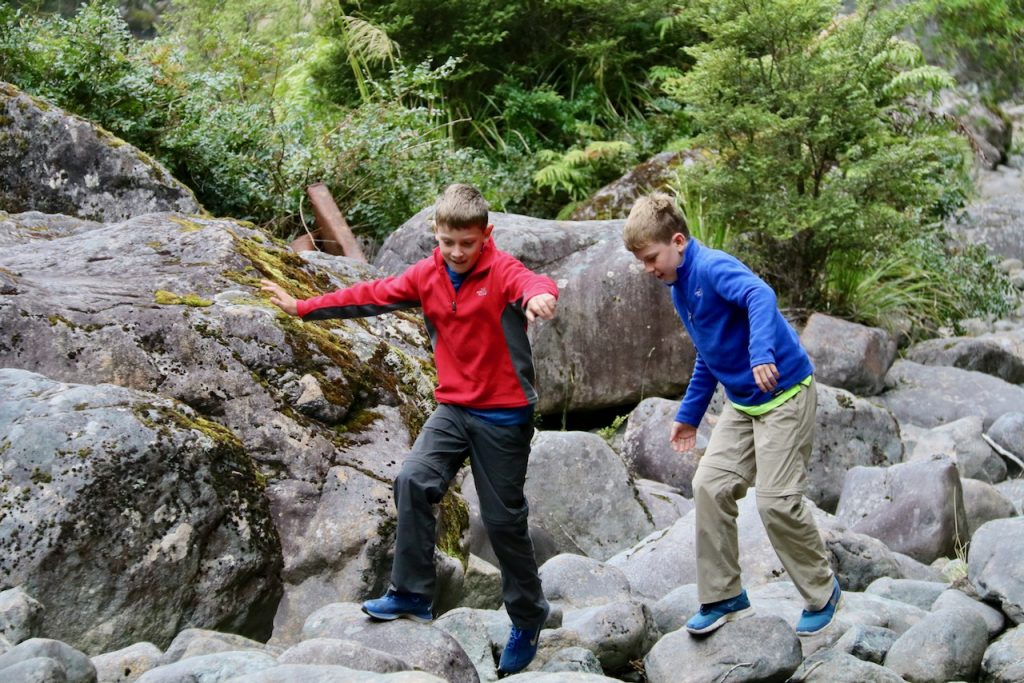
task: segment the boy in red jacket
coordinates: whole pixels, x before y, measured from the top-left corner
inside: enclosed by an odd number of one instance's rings
[[[539,633],[550,610],[542,590],[527,522],[528,506],[523,492],[533,432],[532,415],[536,397],[531,349],[526,333],[527,321],[554,318],[558,291],[552,279],[534,273],[513,257],[495,247],[486,201],[474,187],[457,183],[448,187],[436,201],[434,223],[438,248],[398,276],[362,283],[307,300],[296,300],[275,283],[264,280],[261,287],[282,310],[307,320],[369,316],[411,307],[422,307],[434,354],[438,378],[435,394],[439,406],[426,422],[393,486],[398,519],[391,587],[383,597],[364,602],[362,610],[375,619],[391,620],[401,617],[430,622],[435,581],[435,521],[431,506],[439,502],[468,455],[480,501],[481,515],[501,569],[504,601],[513,626],[498,669],[510,674],[525,669],[536,653]]]

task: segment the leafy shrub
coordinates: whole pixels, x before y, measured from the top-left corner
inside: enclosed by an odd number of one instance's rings
[[[835,18],[837,3],[826,0],[770,0],[752,5],[738,0],[696,0],[683,14],[708,36],[708,43],[689,49],[697,64],[686,74],[665,74],[664,89],[688,108],[700,133],[695,142],[712,151],[709,161],[683,172],[682,180],[693,193],[715,199],[705,210],[713,225],[728,225],[733,246],[796,308],[827,309],[840,289],[830,285],[830,272],[857,262],[869,271],[907,256],[914,240],[938,240],[932,226],[969,193],[969,153],[948,122],[932,115],[921,103],[952,81],[948,74],[923,62],[919,48],[898,37],[913,9],[884,10],[871,3],[850,17]],[[949,274],[944,250],[937,244],[927,251],[933,261],[916,263],[954,279],[967,275]],[[946,289],[966,295],[965,283],[951,281]],[[957,307],[943,305],[934,315],[955,315]]]

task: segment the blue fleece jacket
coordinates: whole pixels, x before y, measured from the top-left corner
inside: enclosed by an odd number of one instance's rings
[[[717,384],[721,382],[730,401],[745,406],[761,405],[811,375],[813,367],[795,332],[779,311],[773,290],[735,257],[703,245],[690,238],[677,271],[677,280],[670,285],[673,302],[697,350],[694,371],[676,417],[676,421],[695,426],[699,424],[710,402]],[[754,382],[752,367],[773,362],[779,371],[779,385],[773,393],[762,392]]]

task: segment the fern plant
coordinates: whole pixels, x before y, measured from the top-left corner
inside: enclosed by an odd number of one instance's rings
[[[580,200],[597,189],[601,170],[609,166],[620,168],[623,161],[633,150],[633,145],[624,141],[595,141],[582,148],[573,148],[563,153],[547,150],[538,153],[539,160],[545,164],[534,175],[533,179],[535,186],[553,194],[562,192],[574,200]]]

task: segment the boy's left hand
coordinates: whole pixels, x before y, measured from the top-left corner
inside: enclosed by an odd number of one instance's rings
[[[537,295],[530,299],[526,305],[526,314],[528,321],[533,321],[537,318],[548,320],[552,319],[555,315],[557,299],[552,295],[546,293]]]
[[[769,363],[756,366],[752,369],[755,382],[761,391],[767,393],[773,392],[778,385],[779,372],[774,364]]]

